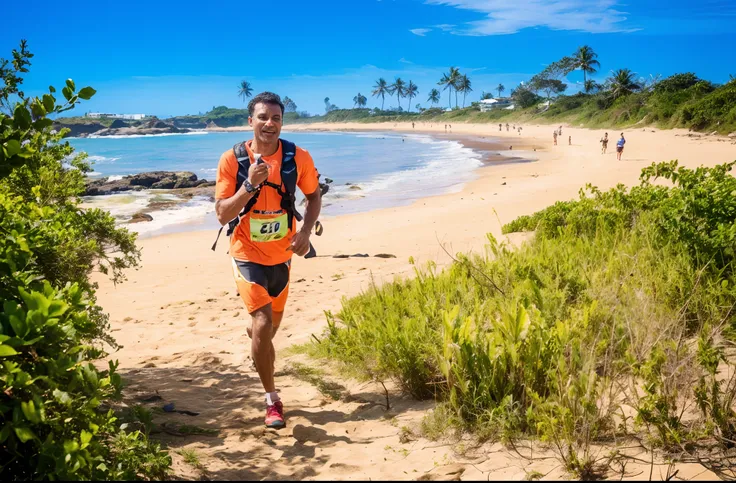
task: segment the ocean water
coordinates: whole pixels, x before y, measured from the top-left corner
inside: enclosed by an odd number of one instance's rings
[[[481,166],[481,155],[455,141],[441,140],[418,134],[402,135],[390,133],[297,133],[284,132],[282,136],[310,152],[321,175],[334,180],[323,202],[322,218],[408,204],[418,198],[460,190],[463,184],[473,179],[475,169]],[[194,133],[153,136],[132,136],[68,139],[76,150],[87,152],[95,170],[90,176],[120,177],[141,172],[158,170],[195,172],[199,178],[214,180],[220,155],[235,144],[251,136],[251,132],[217,133]],[[206,197],[195,197],[173,208],[151,213],[153,221],[128,225],[143,236],[176,231],[219,227],[214,214],[214,203]],[[126,223],[131,215],[145,207],[149,202],[176,199],[176,195],[151,191],[122,193],[108,196],[86,197],[85,204],[107,209],[122,223]]]

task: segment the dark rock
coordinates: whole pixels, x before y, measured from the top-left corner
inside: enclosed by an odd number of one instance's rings
[[[374,256],[374,257],[383,258],[397,258],[396,256],[392,254],[380,253],[375,255]]]
[[[369,257],[369,254],[364,254],[359,253],[351,255],[353,257]]]
[[[92,122],[81,124],[64,124],[62,120],[61,122],[54,122],[52,126],[55,130],[59,131],[63,128],[68,128],[70,131],[66,135],[66,137],[82,137],[96,132],[105,129],[105,126],[98,122]]]
[[[333,258],[349,258],[350,256],[351,255],[343,254],[336,254],[338,255],[333,255]]]
[[[114,129],[128,127],[127,123],[120,119],[116,119],[111,123],[110,127],[111,129],[116,128]]]
[[[362,190],[362,188],[360,186],[356,185],[352,185],[348,188],[351,190]]]
[[[177,182],[176,178],[171,177],[165,178],[151,185],[151,189],[170,189],[174,188]]]
[[[124,191],[148,189],[173,189],[184,188],[205,187],[214,186],[216,182],[204,180],[198,180],[194,173],[185,171],[181,172],[160,171],[156,171],[127,176],[117,181],[110,181],[106,178],[98,180],[91,180],[87,182],[86,195],[104,195]]]
[[[149,222],[153,220],[153,218],[150,214],[144,213],[137,213],[132,216],[130,223],[147,222]]]

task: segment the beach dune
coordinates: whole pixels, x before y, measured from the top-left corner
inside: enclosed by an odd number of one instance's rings
[[[545,474],[555,466],[553,460],[528,463],[503,452],[488,456],[499,447],[487,447],[463,458],[453,455],[450,447],[400,437],[400,426],[415,424],[431,406],[391,393],[394,408],[386,414],[381,386],[340,381],[353,399],[333,401],[289,370],[300,357],[277,358],[277,385],[285,402],[288,427],[278,434],[262,429],[262,388],[247,359],[251,349],[245,330],[249,318],[235,290],[225,239],[221,239],[216,253],[210,250],[216,232],[201,231],[167,235],[140,240],[144,258],[140,269],[128,272],[128,282],[116,286],[100,275],[99,303],[109,312],[114,337],[125,347],[114,354],[129,385],[126,396],[130,401],[155,393],[182,409],[198,412],[199,416],[161,415],[162,421],[183,422],[217,430],[217,437],[184,438],[165,434],[171,446],[196,449],[210,478],[416,479],[421,476],[521,479],[531,467]],[[464,144],[480,150],[493,141],[493,153],[533,160],[527,163],[499,164],[478,168],[477,177],[458,193],[430,196],[406,206],[324,219],[325,235],[311,239],[320,256],[310,260],[295,258],[291,275],[292,283],[285,317],[275,341],[277,352],[320,335],[326,325],[324,311],[339,311],[341,297],[356,295],[370,285],[413,274],[410,256],[421,266],[431,261],[444,268],[456,252],[483,251],[487,233],[501,237],[501,225],[561,200],[571,200],[587,182],[605,189],[620,183],[635,185],[642,168],[656,162],[676,159],[685,167],[710,166],[736,160],[734,139],[692,134],[685,130],[660,130],[647,127],[625,130],[627,145],[620,162],[612,147],[621,130],[593,130],[564,126],[564,141],[552,146],[553,125],[523,125],[523,133],[498,131],[498,125],[455,124],[447,135],[463,139]],[[445,136],[444,123],[417,123],[412,130],[411,123],[294,125],[284,127],[284,138],[293,130],[332,130],[420,132]],[[697,464],[683,465],[679,476],[715,477]],[[191,477],[193,471],[174,453],[177,474]],[[607,154],[601,155],[599,139],[607,131],[611,140]],[[334,256],[368,253],[369,257],[334,258]],[[378,258],[375,254],[391,254],[396,258]],[[515,234],[511,240],[517,242],[524,238]]]

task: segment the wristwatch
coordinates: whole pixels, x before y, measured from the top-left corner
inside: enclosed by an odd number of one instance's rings
[[[254,186],[247,180],[245,180],[244,185],[247,193],[252,193],[258,190],[258,188]]]

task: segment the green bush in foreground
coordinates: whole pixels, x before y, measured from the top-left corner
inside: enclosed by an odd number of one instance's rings
[[[85,171],[90,169],[82,156],[73,157],[70,145],[60,142],[64,132],[54,133],[47,115],[65,111],[96,93],[90,86],[78,90],[71,79],[61,91],[66,102],[58,103],[53,86],[40,98],[27,98],[19,88],[32,56],[23,41],[10,62],[0,59],[0,76],[3,80],[0,101],[12,114],[0,113],[0,472],[4,479],[96,479],[165,479],[172,460],[140,432],[127,433],[106,403],[120,396],[121,380],[112,361],[106,371],[98,371],[92,363],[105,355],[99,347],[100,340],[116,345],[108,333],[108,318],[95,303],[95,287],[88,278],[94,268],[109,274],[115,281],[123,280],[123,269],[137,264],[139,257],[134,235],[115,227],[114,220],[106,211],[79,209]]]
[[[705,438],[714,438],[724,446],[736,439],[736,415],[731,407],[736,397],[736,363],[724,355],[736,328],[736,275],[733,270],[736,241],[736,181],[729,173],[734,163],[689,171],[673,162],[653,165],[642,172],[641,185],[628,190],[621,186],[604,193],[590,186],[577,201],[560,203],[506,225],[503,231],[537,230],[533,240],[512,251],[490,236],[487,256],[461,256],[447,271],[417,270],[417,278],[370,288],[366,293],[343,302],[343,308],[335,317],[328,313],[329,327],[324,337],[311,348],[313,355],[334,358],[359,375],[373,379],[392,378],[415,397],[436,397],[448,406],[462,425],[483,434],[509,438],[519,434],[534,435],[554,446],[569,471],[587,477],[597,470],[593,443],[615,435],[644,430],[650,443],[669,449],[681,448]],[[658,177],[674,182],[670,187],[651,184]],[[623,415],[627,406],[637,414],[633,421]],[[700,407],[700,414],[683,411],[688,407]]]

